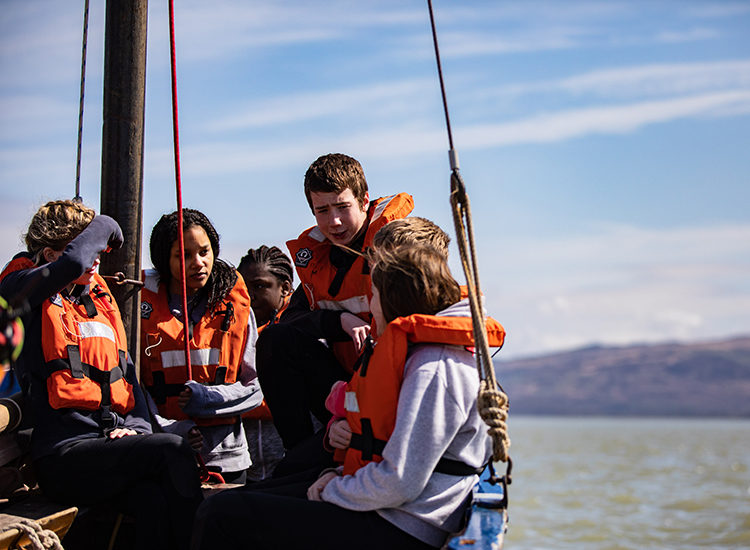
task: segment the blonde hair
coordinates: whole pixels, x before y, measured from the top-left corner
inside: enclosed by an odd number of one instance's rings
[[[373,247],[384,249],[390,249],[405,245],[420,244],[431,246],[441,254],[444,258],[448,259],[448,249],[450,238],[440,227],[428,219],[420,217],[409,217],[391,221],[378,230],[373,239]]]
[[[40,263],[41,255],[44,248],[48,247],[56,251],[62,250],[68,243],[85,229],[95,216],[94,210],[80,203],[69,200],[49,201],[37,211],[32,218],[27,232],[24,236],[28,251],[33,255],[36,263]]]
[[[411,244],[393,248],[370,250],[371,278],[373,285],[378,289],[383,316],[388,323],[398,317],[404,317],[415,313],[433,315],[460,300],[460,287],[451,274],[445,257],[433,247],[425,244]]]

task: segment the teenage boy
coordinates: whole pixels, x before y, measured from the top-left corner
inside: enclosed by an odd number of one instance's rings
[[[343,154],[328,154],[317,159],[306,172],[304,186],[306,198],[317,223],[287,244],[301,281],[279,323],[264,329],[257,343],[257,366],[260,383],[278,431],[288,452],[315,433],[310,412],[324,425],[331,416],[325,407],[325,400],[334,381],[350,379],[358,355],[369,333],[371,316],[369,306],[371,284],[368,265],[362,254],[369,247],[376,232],[389,221],[407,216],[413,208],[413,197],[403,193],[371,201],[363,170],[358,160]],[[322,434],[318,442],[311,449],[322,448]],[[282,466],[277,474],[290,472]]]

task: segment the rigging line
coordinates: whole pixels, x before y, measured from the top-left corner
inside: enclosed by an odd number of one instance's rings
[[[82,202],[82,198],[80,195],[80,178],[81,168],[82,146],[83,122],[86,61],[89,11],[89,0],[85,0],[82,46],[81,73],[80,83],[79,106],[78,134],[77,141],[77,154],[76,169],[75,192],[75,196],[73,200],[77,202]]]
[[[174,18],[174,0],[169,0],[169,21],[170,43],[171,76],[174,154],[178,221],[178,238],[180,246],[180,260],[183,320],[185,339],[185,356],[188,380],[192,380],[192,370],[190,354],[190,344],[189,317],[187,305],[186,274],[183,223],[183,213],[179,148],[179,133],[177,97],[176,64]]]
[[[449,147],[450,165],[452,170],[458,169],[458,159],[454,148],[453,139],[448,108],[442,68],[438,44],[437,35],[432,4],[432,0],[428,0],[428,4],[433,41],[437,66],[439,80],[446,124],[449,143]]]
[[[508,405],[507,396],[496,380],[483,314],[479,299],[481,295],[472,220],[469,199],[463,179],[460,174],[457,154],[454,148],[434,17],[431,0],[427,0],[439,78],[450,148],[449,155],[451,171],[451,188],[450,199],[459,250],[469,292],[469,301],[472,317],[477,366],[480,382],[480,390],[478,401],[481,417],[490,427],[489,433],[493,442],[493,460],[505,462],[509,460],[508,449],[510,445],[506,425]]]

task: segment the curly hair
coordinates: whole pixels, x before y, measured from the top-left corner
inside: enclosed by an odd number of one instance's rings
[[[312,163],[305,174],[304,189],[309,206],[313,209],[311,192],[329,192],[340,193],[347,189],[351,189],[360,206],[364,206],[365,196],[368,192],[368,187],[362,166],[355,158],[339,153],[331,153],[320,157]]]
[[[200,211],[183,207],[183,231],[197,225],[204,229],[210,242],[214,258],[214,263],[210,277],[206,284],[199,292],[207,292],[208,311],[213,312],[222,302],[234,286],[237,280],[237,272],[232,266],[218,257],[220,250],[219,235],[210,220]],[[178,212],[174,211],[161,217],[152,230],[149,245],[151,260],[159,275],[160,281],[168,286],[172,277],[170,267],[170,258],[172,246],[179,237]]]
[[[245,268],[252,264],[265,265],[270,273],[281,283],[288,281],[291,285],[293,282],[293,269],[291,261],[288,256],[281,251],[278,247],[263,245],[256,249],[248,249],[247,254],[241,258],[240,262],[237,269],[241,272]]]
[[[48,202],[38,209],[32,218],[27,232],[24,236],[28,252],[34,256],[35,263],[39,264],[43,249],[48,247],[56,251],[62,250],[68,243],[85,229],[93,219],[96,211],[80,203],[72,200],[57,200]]]
[[[410,315],[415,313],[433,315],[460,300],[460,287],[451,274],[445,257],[435,247],[425,244],[412,244],[393,248],[377,249],[370,249],[371,280],[379,292],[382,312],[386,321],[390,322],[396,318]]]

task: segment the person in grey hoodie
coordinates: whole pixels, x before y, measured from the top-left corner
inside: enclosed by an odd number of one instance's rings
[[[284,548],[368,549],[396,548],[403,549],[440,547],[451,533],[459,529],[479,472],[491,457],[491,442],[477,410],[478,379],[472,354],[462,345],[424,343],[409,345],[403,371],[394,426],[378,460],[365,463],[351,474],[343,475],[343,469],[325,472],[301,494],[293,481],[253,490],[229,490],[206,500],[198,510],[191,548],[244,547],[259,549]],[[468,302],[460,300],[460,288],[451,275],[444,257],[431,246],[404,246],[380,254],[371,265],[373,292],[371,308],[379,334],[388,330],[387,325],[409,322],[418,314],[435,319],[460,318],[464,323],[470,315]],[[461,466],[459,473],[442,473],[438,464],[446,460]],[[374,360],[381,342],[375,345]]]

